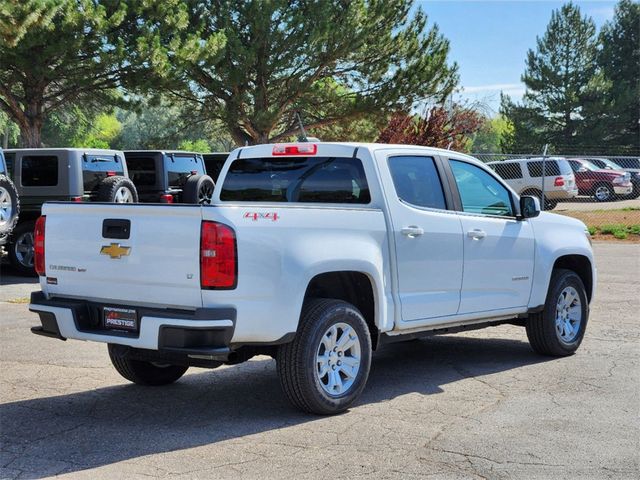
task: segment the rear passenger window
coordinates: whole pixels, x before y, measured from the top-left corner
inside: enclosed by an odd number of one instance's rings
[[[356,158],[326,157],[293,157],[289,158],[260,158],[240,159],[233,161],[225,177],[220,200],[229,201],[300,202],[327,203],[368,204],[370,200],[370,193],[361,161]]]
[[[56,186],[58,183],[58,158],[53,155],[43,155],[41,156],[26,156],[22,157],[21,172],[21,184],[24,186],[35,186],[39,187],[48,186]]]
[[[505,163],[503,164],[495,164],[491,165],[498,175],[505,180],[516,179],[522,179],[522,171],[520,163]]]
[[[543,169],[543,161],[530,161],[532,162],[527,162],[527,166],[530,177],[542,177]],[[558,164],[555,160],[547,160],[545,167],[545,176],[557,176],[562,175]]]
[[[396,192],[400,199],[410,204],[422,207],[441,209],[446,209],[446,205],[443,191],[441,181],[436,168],[434,159],[430,157],[414,156],[397,156],[389,158],[389,166]]]
[[[152,157],[135,157],[127,156],[127,167],[130,179],[137,186],[155,186],[157,182],[156,177],[156,170],[155,159]]]

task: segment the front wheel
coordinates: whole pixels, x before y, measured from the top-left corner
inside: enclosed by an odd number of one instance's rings
[[[280,346],[277,355],[277,368],[281,385],[286,395],[293,405],[306,412],[324,415],[340,413],[350,407],[364,389],[371,365],[371,341],[368,327],[362,315],[355,306],[343,301],[331,299],[313,299],[304,306],[297,335],[291,343]]]
[[[116,370],[121,376],[130,381],[139,385],[152,386],[158,386],[167,385],[173,383],[183,376],[189,367],[184,366],[158,363],[132,359],[125,355],[121,346],[112,344],[108,344],[108,350],[111,361]]]
[[[532,347],[537,353],[553,356],[565,356],[573,354],[579,347],[583,339],[587,323],[589,311],[588,299],[584,285],[579,276],[573,270],[559,269],[553,272],[544,308],[542,312],[529,316],[526,325],[527,336]]]

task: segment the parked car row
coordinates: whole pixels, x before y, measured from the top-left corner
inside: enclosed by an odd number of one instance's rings
[[[210,154],[176,151],[127,151],[69,148],[49,149],[14,149],[4,151],[0,172],[0,245],[5,245],[10,263],[21,274],[32,274],[34,250],[33,232],[36,219],[40,216],[42,205],[49,201],[132,203],[142,202],[155,203],[210,203],[214,183],[228,154],[224,153]],[[215,177],[207,176],[207,168]]]
[[[628,198],[636,198],[640,196],[640,160],[635,164],[631,163],[625,167],[605,159],[550,157],[545,159],[541,158],[512,159],[503,161],[489,162],[488,165],[510,185],[518,194],[536,196],[542,201],[544,195],[544,207],[547,211],[555,208],[559,201],[572,199],[580,195],[592,196],[598,203]]]

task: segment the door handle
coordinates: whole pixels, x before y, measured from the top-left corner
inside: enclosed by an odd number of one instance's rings
[[[486,232],[482,230],[478,229],[473,229],[475,230],[468,231],[467,234],[468,237],[473,239],[476,240],[482,239],[486,237]]]
[[[420,236],[424,234],[424,230],[418,226],[412,225],[411,226],[405,227],[401,229],[401,233],[406,236],[410,238],[414,238],[418,236]]]

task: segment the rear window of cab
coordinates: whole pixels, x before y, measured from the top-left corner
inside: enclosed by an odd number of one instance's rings
[[[366,204],[371,202],[369,189],[362,163],[358,158],[346,157],[317,157],[260,158],[238,159],[232,162],[224,180],[221,193],[221,201],[246,201],[269,202]]]

